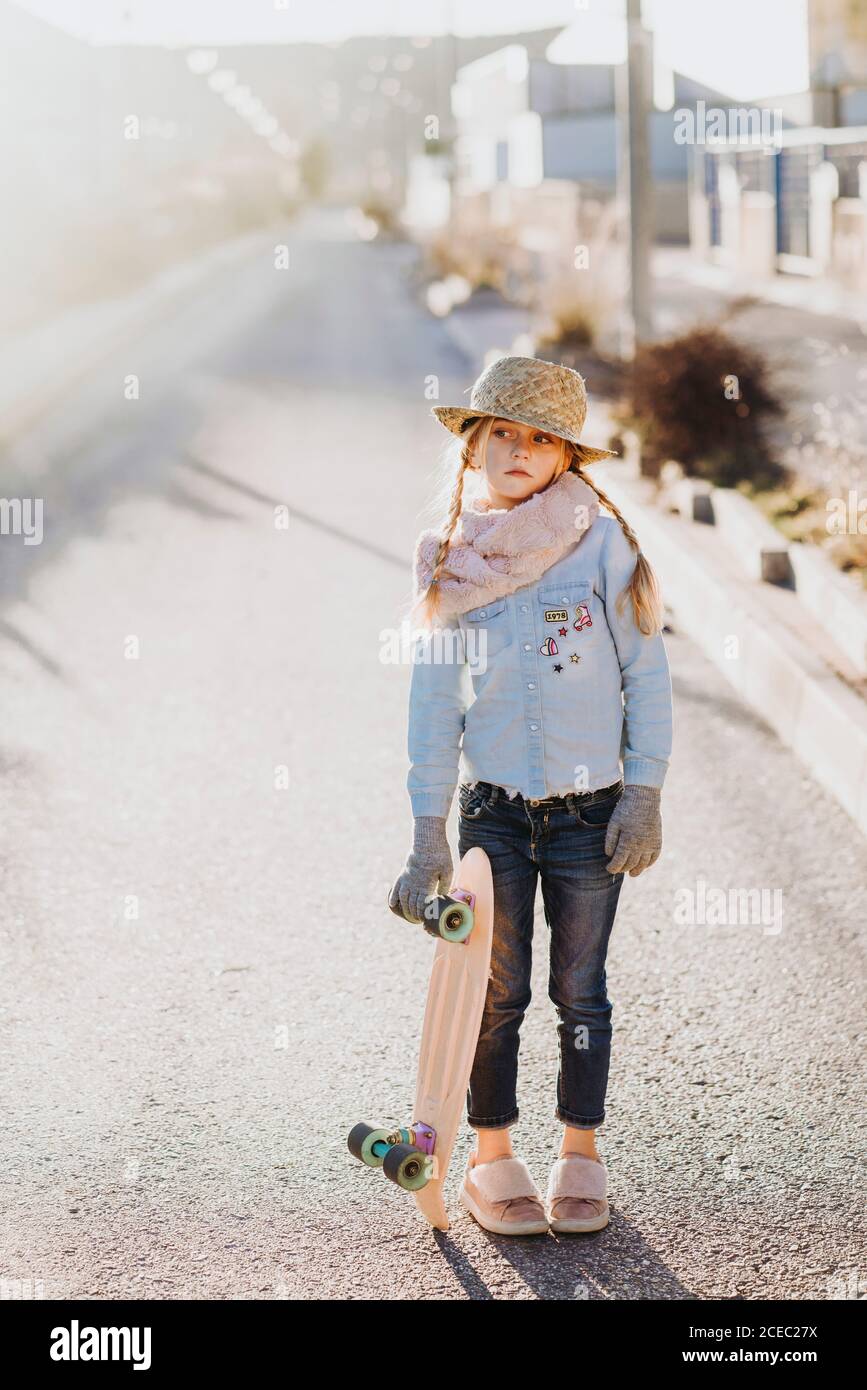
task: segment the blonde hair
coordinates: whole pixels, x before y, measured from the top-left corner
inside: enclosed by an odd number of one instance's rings
[[[651,636],[662,630],[664,614],[661,592],[656,575],[640,548],[638,538],[618,508],[582,469],[583,453],[580,447],[558,436],[561,447],[560,455],[551,483],[567,470],[576,474],[591,488],[601,503],[617,521],[636,556],[636,564],[629,582],[617,597],[616,611],[621,616],[628,594],[631,599],[635,624],[644,635]],[[468,470],[481,471],[495,416],[484,416],[472,423],[460,448],[457,473],[452,483],[447,513],[443,523],[430,583],[413,604],[413,618],[425,627],[431,626],[437,616],[439,607],[439,578],[447,560],[450,543],[462,510],[465,480]]]

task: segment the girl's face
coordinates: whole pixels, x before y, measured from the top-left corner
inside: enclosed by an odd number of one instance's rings
[[[562,442],[559,437],[538,428],[496,417],[492,423],[485,453],[481,462],[490,501],[495,508],[509,509],[547,486],[555,476],[562,456]]]

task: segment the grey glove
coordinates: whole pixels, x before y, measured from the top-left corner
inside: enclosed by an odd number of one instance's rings
[[[438,817],[422,816],[415,819],[413,845],[404,870],[393,886],[389,899],[389,906],[409,920],[421,923],[424,919],[425,900],[439,891],[445,894],[452,883],[453,863],[446,833],[446,819]]]
[[[629,872],[630,876],[637,876],[656,861],[662,849],[662,825],[660,809],[661,789],[655,787],[627,784],[608,823],[604,849],[607,856],[612,856],[606,867],[610,873]]]

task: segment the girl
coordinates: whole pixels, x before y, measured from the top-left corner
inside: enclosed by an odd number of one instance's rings
[[[579,441],[587,410],[584,383],[578,372],[533,358],[506,357],[489,366],[473,386],[469,407],[434,407],[434,415],[463,442],[447,518],[440,532],[423,531],[415,547],[415,614],[425,630],[415,652],[410,694],[408,787],[414,818],[413,849],[389,899],[409,920],[422,921],[426,900],[451,886],[453,867],[445,826],[459,776],[459,854],[481,845],[491,860],[496,908],[491,973],[467,1099],[468,1121],[478,1134],[461,1186],[461,1201],[485,1229],[502,1234],[599,1230],[608,1223],[607,1172],[595,1146],[595,1129],[603,1122],[612,1032],[605,969],[607,946],[625,873],[635,876],[657,861],[661,848],[660,793],[669,762],[672,736],[671,681],[662,630],[662,602],[655,577],[623,515],[583,473],[583,465],[612,454]],[[559,1154],[550,1171],[546,1205],[524,1161],[513,1154],[509,1130],[519,1116],[516,1093],[520,1025],[529,1002],[534,903],[539,878],[550,939],[549,993],[558,1014],[559,1060],[555,1114],[565,1127]],[[476,476],[484,492],[464,505],[464,479]]]

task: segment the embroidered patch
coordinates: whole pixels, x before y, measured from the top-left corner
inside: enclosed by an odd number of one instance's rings
[[[559,649],[554,639],[549,637],[539,648],[541,654],[548,656],[558,654]]]
[[[580,656],[573,652],[570,656],[570,660],[572,663],[576,663],[580,661]]]
[[[567,621],[568,617],[568,611],[564,609],[549,609],[545,611],[545,622],[556,622],[561,623]]]
[[[559,635],[564,636],[568,635],[568,627],[561,627],[558,629]]]
[[[573,623],[573,627],[577,630],[580,631],[587,627],[592,626],[592,619],[589,612],[589,608],[587,602],[581,602],[576,609],[576,619]]]
[[[562,671],[563,668],[561,664],[557,663],[553,666],[553,670],[558,673]]]

